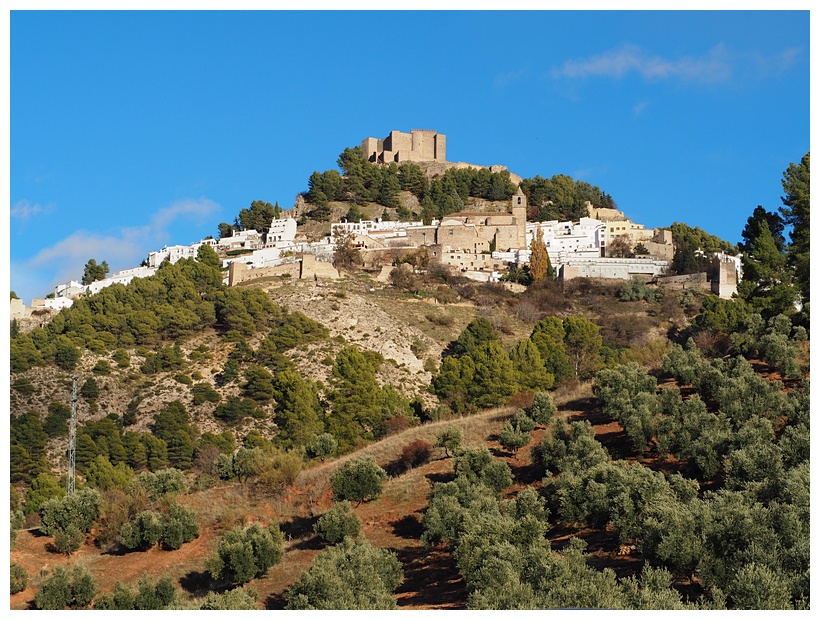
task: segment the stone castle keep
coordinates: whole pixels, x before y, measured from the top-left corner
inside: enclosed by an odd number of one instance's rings
[[[362,150],[365,158],[374,163],[383,163],[413,161],[429,161],[446,162],[446,136],[433,130],[419,129],[411,129],[410,134],[394,130],[384,139],[369,137],[362,141]]]

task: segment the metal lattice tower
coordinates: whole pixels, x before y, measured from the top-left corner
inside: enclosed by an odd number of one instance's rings
[[[75,492],[75,459],[76,437],[77,405],[78,399],[77,390],[77,386],[79,375],[75,375],[73,378],[71,407],[71,415],[69,429],[68,458],[68,469],[66,494],[69,495]]]

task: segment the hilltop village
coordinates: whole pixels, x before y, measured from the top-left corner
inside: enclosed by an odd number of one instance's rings
[[[208,245],[218,253],[225,271],[224,282],[231,287],[251,279],[275,277],[312,280],[340,278],[340,273],[333,264],[335,248],[343,238],[359,251],[365,268],[378,272],[377,280],[386,282],[396,259],[400,254],[425,248],[429,258],[452,267],[467,277],[482,282],[498,282],[511,268],[529,265],[533,240],[542,236],[555,275],[561,282],[575,278],[628,279],[635,278],[676,288],[700,288],[730,299],[741,276],[740,257],[714,253],[709,272],[681,276],[667,275],[675,247],[670,229],[652,229],[628,219],[621,210],[587,206],[588,216],[575,221],[527,221],[527,198],[519,185],[505,211],[459,211],[430,222],[381,219],[331,222],[329,233],[319,239],[303,233],[298,223],[307,206],[301,193],[292,209],[272,220],[267,230],[233,230],[231,236],[207,238],[193,244],[168,246],[150,253],[141,266],[126,269],[89,284],[72,281],[57,286],[48,299],[34,299],[29,309],[18,299],[12,299],[11,318],[26,318],[34,312],[60,311],[79,296],[96,293],[107,286],[153,275],[163,262],[195,257],[201,246]],[[423,165],[428,175],[442,174],[447,168],[482,168],[473,164],[446,162],[446,136],[434,130],[412,130],[409,134],[394,130],[384,139],[366,138],[362,143],[362,153],[368,161],[381,164],[411,162]],[[518,185],[521,178],[510,174],[510,179]],[[490,171],[496,172],[504,166],[490,166]]]

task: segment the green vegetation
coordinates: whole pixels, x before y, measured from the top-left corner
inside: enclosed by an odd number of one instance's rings
[[[37,609],[44,610],[83,609],[88,608],[98,591],[94,579],[86,569],[79,565],[75,565],[70,571],[58,564],[50,576],[43,580],[34,600]]]
[[[108,276],[110,269],[106,261],[102,261],[102,263],[98,265],[95,259],[91,258],[86,264],[84,268],[84,274],[81,283],[84,285],[88,285],[96,281],[103,280]]]
[[[302,574],[287,591],[287,610],[314,610],[318,609],[333,610],[385,610],[396,609],[396,601],[393,594],[403,579],[401,564],[393,552],[372,547],[366,539],[356,540],[345,538],[339,545],[328,548],[317,554],[310,569]]]
[[[176,590],[169,578],[160,578],[155,583],[145,574],[137,583],[137,591],[135,592],[119,581],[115,583],[111,593],[101,594],[95,599],[93,609],[98,610],[159,610],[168,609],[177,599]]]
[[[598,326],[584,318],[569,316],[562,320],[555,317],[547,317],[536,324],[530,337],[517,343],[508,354],[502,347],[498,336],[490,322],[483,318],[474,319],[448,349],[450,355],[443,360],[439,373],[433,377],[433,391],[456,412],[470,411],[478,407],[490,407],[504,405],[516,391],[524,390],[541,391],[551,388],[559,381],[574,378],[588,378],[603,365],[602,355],[603,343]]]
[[[335,544],[342,541],[345,537],[357,537],[361,530],[361,522],[357,515],[353,512],[349,501],[343,500],[334,503],[330,510],[325,513],[319,518],[314,527],[314,531],[326,542],[330,544]]]
[[[257,523],[244,530],[239,527],[229,530],[219,541],[216,553],[207,561],[207,568],[213,578],[233,584],[242,584],[265,574],[270,567],[280,562],[283,556],[283,536],[277,524],[264,527]]]
[[[386,472],[371,459],[365,457],[346,462],[332,477],[331,482],[335,501],[351,500],[358,504],[378,498],[381,493],[383,480],[387,478]]]
[[[75,566],[33,576],[11,562],[11,593],[36,586],[35,606],[44,609],[257,609],[261,604],[254,590],[230,587],[262,577],[285,556],[280,527],[259,524],[293,484],[302,468],[323,461],[414,425],[496,406],[498,422],[478,448],[472,426],[467,449],[461,425],[438,429],[434,444],[416,437],[383,444],[391,451],[389,501],[397,503],[415,479],[405,473],[428,462],[433,444],[453,462],[452,480],[447,462],[436,464],[433,489],[422,518],[424,544],[446,545],[466,586],[468,608],[801,609],[810,608],[809,205],[809,155],[784,173],[784,207],[777,212],[754,208],[741,235],[745,277],[734,300],[688,291],[677,294],[634,281],[605,285],[578,280],[561,288],[544,277],[522,294],[464,281],[420,251],[396,257],[393,289],[372,295],[433,297],[442,304],[471,299],[476,308],[441,307],[407,319],[448,344],[440,361],[428,339],[417,338],[411,349],[433,376],[428,394],[419,394],[408,367],[349,344],[306,316],[275,305],[262,288],[222,286],[218,257],[205,245],[196,258],[163,265],[157,275],[82,298],[45,325],[24,333],[13,326],[10,346],[12,415],[10,422],[11,546],[33,526],[52,539],[44,546]],[[394,608],[402,568],[395,555],[369,545],[353,507],[380,497],[388,474],[371,459],[353,458],[340,466],[330,481],[336,503],[314,523],[316,536],[328,545],[286,594],[288,609]],[[444,175],[430,181],[418,165],[374,167],[345,153],[345,176],[335,173],[353,219],[362,217],[361,201],[380,201],[403,219],[418,216],[396,205],[397,187],[418,195],[425,219],[461,207],[469,196],[506,196],[506,178],[479,171]],[[206,567],[215,590],[204,599],[180,600],[170,579],[144,579],[99,595],[92,576],[76,564],[96,547],[103,553],[179,548],[216,524],[226,529]],[[595,194],[577,183],[553,177],[554,184],[526,184],[532,207],[545,217],[582,208],[577,196]],[[684,271],[705,266],[695,250],[736,249],[703,231],[676,223],[676,264]],[[77,492],[66,497],[64,444],[71,410],[66,402],[74,372],[82,373],[76,446]],[[263,224],[276,208],[257,200],[220,234]],[[201,506],[201,497],[181,496],[213,487],[233,504],[197,514],[182,506]],[[625,578],[597,568],[618,546],[630,555]],[[294,515],[312,519],[308,506],[317,498],[308,487],[294,492]],[[576,532],[595,538],[595,555],[588,556]],[[310,531],[295,518],[285,531],[302,536]],[[322,360],[320,379],[302,363],[305,359]],[[600,192],[596,206],[615,206]],[[543,472],[543,483],[531,485],[533,472]],[[363,326],[370,333],[382,334],[383,325]],[[334,174],[314,179],[333,187]],[[600,423],[619,426],[600,435]],[[542,439],[525,452],[534,432]],[[446,327],[467,325],[449,336]],[[529,454],[533,467],[520,467]]]
[[[449,426],[438,432],[436,436],[435,447],[443,447],[448,458],[457,454],[461,447],[463,440],[463,432],[461,428],[457,426]]]
[[[178,549],[185,543],[195,539],[199,536],[199,530],[194,514],[177,503],[172,503],[164,515],[151,510],[141,512],[123,526],[120,538],[120,543],[129,550],[146,550],[158,544],[165,549],[172,550]]]
[[[238,588],[221,593],[209,592],[199,609],[204,610],[258,610],[257,596],[256,592],[251,588]]]
[[[28,584],[28,576],[24,568],[15,562],[10,562],[10,571],[9,575],[10,579],[10,594],[15,594],[24,590]]]
[[[530,210],[528,219],[537,221],[556,220],[577,220],[588,215],[586,203],[590,203],[596,208],[615,208],[616,206],[611,196],[605,193],[599,188],[584,181],[575,181],[570,176],[559,174],[547,179],[537,175],[533,178],[524,179],[521,183],[521,189],[527,197]]]

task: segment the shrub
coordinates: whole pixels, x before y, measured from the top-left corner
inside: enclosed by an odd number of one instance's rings
[[[163,548],[171,550],[179,549],[184,543],[189,542],[199,536],[199,532],[194,513],[176,503],[172,503],[166,515],[150,510],[142,511],[132,520],[124,524],[121,531],[120,542],[125,548],[146,550],[158,544],[162,544]]]
[[[246,480],[250,477],[258,476],[263,470],[268,462],[268,458],[262,448],[254,448],[250,449],[241,447],[233,457],[232,471],[234,476],[241,482]]]
[[[341,541],[346,537],[355,537],[359,535],[361,528],[361,522],[357,515],[353,512],[350,503],[345,500],[343,501],[334,503],[330,510],[328,511],[319,518],[314,527],[314,531],[324,540],[330,544],[335,544]]]
[[[80,390],[80,395],[88,400],[92,401],[98,398],[100,394],[100,389],[98,383],[94,377],[89,377],[84,383]]]
[[[45,502],[40,509],[40,516],[41,520],[40,529],[45,535],[54,535],[57,531],[64,530],[72,525],[82,532],[88,532],[99,515],[100,505],[100,495],[98,491],[88,488],[84,488],[61,499],[52,499]]]
[[[64,529],[58,530],[54,536],[54,548],[60,553],[64,553],[68,555],[79,549],[85,539],[85,535],[74,525],[69,525]]]
[[[170,578],[161,578],[154,584],[146,574],[137,581],[137,592],[135,593],[128,587],[120,582],[116,582],[110,594],[102,595],[95,600],[94,610],[159,610],[166,609],[176,600],[176,593]]]
[[[617,293],[618,298],[622,301],[634,301],[645,300],[649,302],[653,302],[662,297],[662,290],[656,290],[649,287],[644,283],[637,279],[633,279],[620,286]]]
[[[195,516],[193,512],[174,502],[170,507],[165,519],[165,526],[162,541],[164,548],[171,550],[179,549],[183,544],[191,541],[199,536],[199,531]]]
[[[249,416],[257,418],[264,417],[264,411],[259,408],[254,400],[250,398],[243,398],[232,396],[225,402],[219,404],[214,411],[214,416],[228,424],[232,425]]]
[[[60,610],[69,607],[73,609],[82,609],[88,607],[97,592],[93,578],[84,568],[76,564],[70,573],[61,565],[56,566],[52,575],[43,581],[39,591],[35,595],[35,606],[42,610]]]
[[[535,429],[535,422],[532,418],[528,416],[524,410],[518,409],[514,414],[511,420],[511,426],[519,432],[528,433]]]
[[[157,470],[156,472],[143,472],[132,483],[146,491],[151,499],[155,500],[171,494],[183,493],[186,489],[184,474],[180,471],[173,468]]]
[[[302,574],[287,591],[287,610],[396,609],[396,602],[393,593],[403,580],[401,564],[393,552],[372,547],[367,540],[355,541],[349,538],[338,545],[324,550],[316,556],[310,569]]]
[[[417,439],[412,442],[404,446],[398,460],[399,467],[405,471],[422,465],[430,461],[432,444],[422,439]]]
[[[105,375],[111,375],[111,368],[109,362],[105,360],[99,360],[93,368],[92,371],[94,374]]]
[[[337,448],[337,443],[333,435],[326,433],[322,433],[313,437],[305,446],[305,450],[310,457],[318,458],[323,462],[325,458],[334,454]]]
[[[530,433],[522,431],[517,428],[508,420],[504,425],[499,435],[499,442],[506,451],[514,454],[519,449],[529,443],[530,439]]]
[[[264,575],[270,567],[278,563],[283,558],[283,536],[277,524],[265,528],[257,523],[244,530],[239,527],[229,530],[219,541],[216,553],[205,563],[213,579],[221,579],[233,583],[245,583],[254,578]]]
[[[164,521],[162,515],[155,511],[147,510],[137,514],[135,518],[124,525],[121,532],[120,541],[123,546],[132,550],[137,549],[146,550],[158,544],[162,537],[164,532]]]
[[[191,392],[193,396],[193,404],[198,405],[207,402],[217,403],[220,402],[221,398],[220,394],[213,389],[209,383],[205,382],[197,383],[192,386]]]
[[[20,378],[16,379],[12,382],[12,389],[13,389],[24,396],[29,396],[35,393],[36,389],[29,379],[25,377]]]
[[[257,595],[256,590],[237,587],[220,594],[215,592],[209,592],[207,596],[198,609],[205,610],[258,610]]]
[[[28,584],[28,576],[24,568],[17,563],[11,562],[10,565],[10,594],[15,594],[24,590]]]
[[[43,504],[50,499],[59,499],[65,496],[65,489],[50,473],[41,473],[31,482],[30,486],[25,495],[25,500],[24,514],[29,514],[38,512]]]
[[[499,494],[512,483],[512,476],[510,468],[505,461],[493,458],[488,449],[484,447],[479,449],[469,449],[465,450],[455,458],[455,471],[457,476],[463,476],[471,483],[481,483]]]
[[[546,426],[551,422],[557,410],[553,402],[551,395],[547,392],[536,392],[533,399],[533,404],[529,411],[529,415],[532,420],[537,423]]]
[[[113,352],[112,359],[120,368],[125,368],[130,366],[130,357],[128,353],[123,349],[118,349]]]
[[[331,481],[335,501],[350,500],[356,502],[359,506],[362,502],[375,499],[380,495],[382,488],[382,481],[387,478],[386,472],[374,462],[372,458],[363,457],[346,463],[332,476]]]

